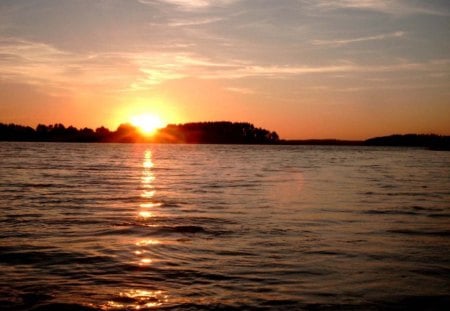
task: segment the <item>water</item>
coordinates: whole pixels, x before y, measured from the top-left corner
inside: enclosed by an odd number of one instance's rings
[[[306,309],[371,309],[376,310],[410,308],[449,309],[450,297],[450,153],[415,149],[344,147],[192,145],[0,143],[0,305],[2,310],[126,310],[161,308],[165,310],[246,309],[279,310]]]

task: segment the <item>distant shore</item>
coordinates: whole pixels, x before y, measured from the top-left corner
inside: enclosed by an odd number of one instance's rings
[[[450,136],[444,136],[433,134],[414,134],[394,135],[370,138],[366,140],[313,139],[295,140],[280,139],[276,132],[256,127],[251,123],[239,122],[220,121],[222,122],[206,122],[188,123],[175,125],[171,124],[157,131],[151,136],[144,135],[135,127],[129,124],[122,124],[114,132],[102,126],[94,130],[87,128],[79,129],[72,126],[67,127],[59,123],[52,125],[39,125],[35,128],[21,125],[0,123],[0,141],[47,142],[87,142],[110,143],[157,143],[188,144],[260,144],[283,145],[317,145],[340,146],[381,146],[404,147],[420,147],[435,150],[450,150]]]
[[[280,140],[280,144],[287,145],[319,145],[342,146],[374,146],[397,147],[420,147],[435,150],[450,150],[450,136],[442,136],[434,134],[408,134],[400,135],[397,134],[393,135],[370,138],[366,140],[349,140],[327,139],[317,139],[295,140]]]
[[[350,140],[328,139],[306,139],[304,140],[281,140],[280,139],[279,144],[284,145],[320,145],[341,146],[362,146],[366,143],[365,142],[364,140]]]

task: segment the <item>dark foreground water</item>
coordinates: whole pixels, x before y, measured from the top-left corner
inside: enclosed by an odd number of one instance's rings
[[[0,310],[142,310],[155,308],[188,310],[207,309],[327,310],[342,309],[380,310],[389,309],[450,309],[450,153],[414,149],[343,147],[189,145],[7,143],[0,143]]]

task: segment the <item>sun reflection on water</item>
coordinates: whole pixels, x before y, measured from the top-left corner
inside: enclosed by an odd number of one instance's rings
[[[119,292],[119,296],[116,300],[112,300],[107,302],[101,306],[101,310],[115,310],[119,309],[134,310],[138,310],[150,308],[155,308],[160,306],[164,303],[168,303],[168,295],[162,291],[158,290],[154,291],[144,290],[128,290],[128,291]]]
[[[152,175],[144,175],[142,178],[143,183],[143,187],[152,187],[151,184],[154,180],[156,178]]]
[[[153,173],[154,164],[152,160],[152,153],[150,150],[146,150],[144,156],[143,167],[143,171],[141,180],[142,186],[144,190],[141,195],[141,197],[146,200],[140,204],[140,208],[141,208],[138,212],[138,216],[140,219],[147,220],[154,216],[154,208],[161,206],[161,203],[155,202],[154,198],[156,191],[154,188],[155,175]]]
[[[150,202],[148,203],[144,203],[140,204],[140,207],[143,208],[152,208],[161,206],[163,204],[159,203]]]
[[[152,154],[151,150],[146,150],[144,154],[144,158],[142,166],[143,168],[141,181],[143,189],[144,189],[140,196],[144,199],[142,203],[140,203],[139,208],[137,214],[138,221],[145,222],[145,224],[151,226],[153,221],[152,222],[152,218],[158,213],[157,210],[162,204],[159,202],[155,201],[154,197],[156,193],[154,186],[155,176],[153,172],[154,164],[152,160]],[[152,243],[153,240],[144,240],[136,243],[136,247],[142,248],[134,252],[134,253],[139,256],[148,251],[141,249],[157,243]],[[149,258],[139,258],[137,262],[139,266],[151,264],[152,260]]]
[[[155,190],[151,190],[149,191],[145,190],[141,195],[141,197],[146,198],[151,198],[155,195],[156,191]]]
[[[139,214],[140,217],[146,219],[151,217],[154,215],[150,212],[146,211],[140,211]]]
[[[119,293],[119,297],[110,300],[99,307],[103,310],[140,310],[159,307],[168,302],[169,296],[161,290],[153,290],[155,291],[136,289],[128,289]],[[152,160],[152,152],[149,150],[145,150],[144,159],[142,166],[143,170],[142,169],[141,185],[144,190],[141,194],[143,201],[139,205],[136,216],[137,222],[143,222],[147,226],[153,226],[154,221],[154,216],[158,214],[158,210],[163,204],[156,201],[155,198],[156,191],[154,187],[155,177],[153,172],[154,164]],[[148,266],[152,265],[156,262],[151,256],[151,247],[162,243],[158,240],[145,238],[134,242],[133,258],[135,258],[134,264],[140,267],[140,269],[147,269]]]
[[[149,258],[142,258],[139,263],[140,266],[144,265],[148,265],[152,263],[153,261]]]
[[[154,245],[161,244],[161,242],[157,240],[151,239],[143,239],[145,240],[141,240],[137,242],[136,243],[137,246],[143,246]]]

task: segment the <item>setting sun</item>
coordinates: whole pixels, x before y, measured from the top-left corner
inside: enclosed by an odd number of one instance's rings
[[[158,116],[149,114],[144,114],[140,115],[137,115],[132,117],[130,121],[132,125],[136,127],[144,134],[148,135],[152,134],[158,129],[163,127],[164,123]]]

